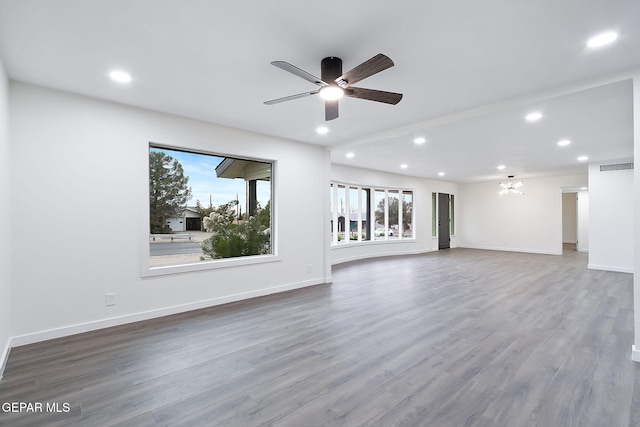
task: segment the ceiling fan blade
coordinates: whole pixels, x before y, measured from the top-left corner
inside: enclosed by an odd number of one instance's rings
[[[347,87],[359,81],[393,66],[395,65],[390,58],[383,54],[379,54],[343,74],[335,80],[342,88]]]
[[[338,101],[336,100],[326,100],[325,103],[325,120],[328,121],[338,118]]]
[[[402,99],[403,95],[398,93],[362,88],[353,87],[349,87],[344,90],[346,96],[362,99],[396,105]]]
[[[271,105],[287,101],[305,97],[320,93],[318,89],[317,91],[315,91],[307,92],[289,96],[271,100],[267,101],[264,101],[264,104],[269,105]]]
[[[295,66],[284,61],[272,61],[271,64],[285,71],[289,72],[310,82],[322,87],[329,85],[323,81],[319,78]]]

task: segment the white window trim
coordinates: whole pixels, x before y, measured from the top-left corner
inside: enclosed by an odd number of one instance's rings
[[[333,223],[333,228],[332,245],[336,246],[340,243],[339,238],[339,224],[338,220],[340,212],[339,211],[338,198],[339,200],[338,194],[338,190],[339,184],[334,184],[333,187],[334,188],[333,195],[334,204],[333,219],[332,217]]]
[[[277,178],[278,160],[247,157],[243,155],[214,153],[192,147],[168,145],[149,141],[146,145],[140,144],[144,149],[145,168],[143,170],[141,184],[141,205],[141,251],[140,274],[143,278],[210,270],[250,265],[262,264],[283,261],[278,253],[277,188],[278,176]],[[152,267],[150,263],[149,226],[150,209],[149,204],[149,150],[151,146],[171,150],[187,151],[192,153],[222,157],[230,157],[271,163],[271,243],[272,254],[227,258],[203,261],[194,263]]]
[[[142,258],[147,260],[147,266],[143,268],[141,277],[150,277],[192,272],[242,266],[276,262],[282,261],[281,257],[277,255],[262,255],[239,257],[220,259],[200,262],[196,263],[154,267],[149,267],[149,249],[147,243],[146,252],[146,258]]]

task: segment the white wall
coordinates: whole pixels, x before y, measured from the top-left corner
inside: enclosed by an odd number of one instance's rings
[[[331,180],[348,184],[386,188],[390,187],[414,190],[414,208],[416,217],[414,227],[416,241],[405,241],[352,243],[340,245],[331,248],[331,260],[333,264],[359,259],[381,256],[422,253],[438,249],[437,239],[431,239],[431,192],[439,192],[457,195],[457,185],[449,183],[424,179],[397,174],[388,173],[336,164],[331,164]],[[452,236],[452,247],[456,246],[456,236]],[[327,215],[326,223],[330,221],[330,214]]]
[[[562,198],[562,227],[563,243],[568,243],[575,244],[577,241],[577,193],[563,193]]]
[[[0,224],[2,224],[2,238],[0,238],[0,378],[2,375],[5,363],[10,348],[11,326],[11,277],[12,273],[11,264],[11,240],[12,226],[10,210],[12,205],[10,203],[11,197],[10,172],[11,168],[8,125],[9,127],[8,94],[8,80],[1,58],[0,60],[0,200],[2,200],[2,208],[0,208]]]
[[[489,182],[459,185],[458,247],[551,254],[562,254],[562,187],[587,185],[587,175],[571,175],[567,176],[524,179],[524,185],[519,189],[524,192],[523,196],[509,194],[501,196],[496,195],[500,189],[498,182]]]
[[[633,234],[634,250],[634,271],[640,272],[640,72],[633,79],[633,112],[634,134],[634,188],[633,195],[634,218],[633,222],[634,230]],[[632,359],[640,363],[640,274],[634,274],[634,343],[632,347]]]
[[[578,234],[577,251],[582,252],[589,252],[589,195],[588,191],[579,191],[578,194],[577,206],[578,216]]]
[[[321,147],[278,139],[197,121],[20,83],[11,82],[10,90],[12,163],[15,187],[10,205],[20,207],[17,232],[12,242],[14,273],[12,331],[15,343],[19,344],[274,292],[327,282],[327,229],[316,225],[323,223],[328,200],[317,195],[328,193],[327,156]],[[279,261],[181,274],[141,278],[142,245],[148,244],[148,221],[145,217],[149,141],[181,147],[234,155],[276,160],[276,214]],[[116,306],[105,307],[105,293],[116,293]]]
[[[590,226],[589,245],[589,268],[603,270],[626,272],[633,272],[634,252],[634,206],[633,193],[634,185],[633,170],[599,172],[600,164],[612,164],[632,161],[628,159],[625,160],[614,160],[607,162],[593,163],[589,165],[589,222]]]

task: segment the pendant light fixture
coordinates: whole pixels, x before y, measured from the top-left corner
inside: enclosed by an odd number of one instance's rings
[[[524,193],[517,189],[523,185],[523,181],[521,180],[515,183],[512,181],[514,177],[512,174],[508,176],[509,181],[506,183],[502,183],[498,184],[503,188],[497,195],[505,195],[511,193],[519,195],[523,195]]]

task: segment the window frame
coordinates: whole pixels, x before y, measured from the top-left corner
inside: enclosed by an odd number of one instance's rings
[[[413,213],[414,207],[414,191],[406,189],[400,192],[400,198],[402,199],[402,203],[404,206],[406,196],[409,195],[411,196],[411,214],[409,224],[410,224],[411,236],[409,237],[405,237],[405,229],[406,225],[404,219],[404,210],[399,209],[399,213],[402,226],[400,232],[403,238],[407,239],[411,238],[415,238],[414,228],[414,217]]]
[[[331,235],[330,243],[331,249],[360,245],[369,245],[395,243],[404,243],[417,241],[416,235],[415,222],[416,215],[415,210],[416,195],[417,191],[413,188],[405,188],[355,184],[339,181],[331,180],[329,188],[331,201],[330,205],[335,207],[330,214],[332,223],[337,225],[338,217],[338,204],[339,200],[337,188],[344,187],[346,204],[350,203],[348,195],[350,189],[356,189],[358,197],[358,240],[345,239],[339,242],[335,232]],[[411,221],[412,229],[411,237],[405,237],[402,231],[403,223],[402,205],[405,193],[411,193],[412,197]],[[375,214],[377,210],[376,192],[383,192],[384,208],[384,218],[385,236],[375,236],[376,227]],[[398,199],[398,218],[392,220],[398,223],[398,235],[390,239],[389,232],[390,227],[389,208],[389,198],[391,194]],[[367,208],[370,220],[368,225],[370,240],[362,239],[362,234],[366,234],[366,229],[361,225],[364,219],[363,206],[364,201],[362,195],[367,189],[369,194]]]
[[[282,260],[278,248],[278,226],[277,187],[278,161],[274,159],[267,159],[229,153],[224,154],[186,146],[166,144],[149,141],[145,146],[143,176],[141,180],[142,207],[141,224],[141,248],[140,253],[141,277],[150,277],[210,270],[248,265],[252,265],[278,262]],[[149,200],[149,176],[150,172],[149,155],[151,148],[163,149],[217,157],[245,160],[267,163],[271,163],[270,190],[271,240],[271,254],[256,255],[209,260],[190,263],[162,266],[150,266],[149,224],[150,211]]]

